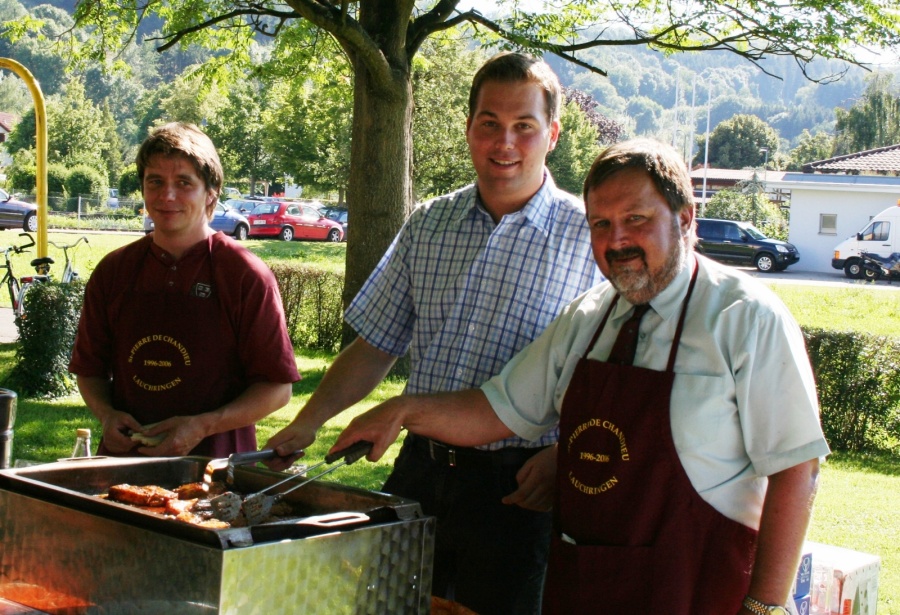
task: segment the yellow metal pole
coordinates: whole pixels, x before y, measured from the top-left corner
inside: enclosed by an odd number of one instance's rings
[[[27,85],[32,95],[35,111],[36,137],[36,201],[38,209],[37,216],[38,223],[37,252],[38,257],[45,257],[47,253],[48,186],[47,181],[47,162],[48,146],[47,119],[44,98],[38,82],[24,66],[14,60],[6,58],[0,58],[0,68],[8,69],[17,74]]]

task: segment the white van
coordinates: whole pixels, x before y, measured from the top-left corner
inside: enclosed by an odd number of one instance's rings
[[[843,269],[847,277],[857,279],[865,277],[865,271],[861,266],[859,255],[862,251],[886,258],[896,253],[900,253],[900,199],[898,204],[888,208],[878,214],[859,232],[839,244],[835,249],[832,261],[832,267],[836,269]]]

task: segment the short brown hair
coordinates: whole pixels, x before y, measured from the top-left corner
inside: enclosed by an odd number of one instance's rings
[[[195,125],[181,122],[172,122],[153,130],[141,145],[136,158],[138,176],[142,187],[145,171],[152,156],[159,154],[164,156],[181,155],[191,161],[199,177],[203,179],[207,190],[213,190],[218,198],[224,180],[222,166],[215,147],[210,138]]]
[[[515,52],[504,52],[494,56],[484,63],[474,76],[469,95],[469,120],[472,120],[478,104],[478,96],[485,82],[515,83],[519,82],[534,83],[543,89],[548,122],[558,121],[560,114],[561,88],[558,78],[549,66],[542,60],[526,54]]]
[[[639,138],[615,144],[603,151],[594,162],[584,182],[583,194],[584,202],[587,203],[588,192],[601,184],[616,172],[630,168],[636,168],[645,170],[673,212],[677,213],[686,208],[694,206],[692,183],[685,163],[674,148],[653,139]]]

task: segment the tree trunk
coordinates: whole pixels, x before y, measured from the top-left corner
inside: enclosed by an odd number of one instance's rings
[[[379,41],[379,47],[390,65],[392,82],[388,84],[375,79],[359,56],[351,54],[355,77],[350,173],[347,194],[347,204],[351,220],[347,250],[343,301],[345,308],[355,296],[386,250],[413,205],[412,168],[412,116],[413,106],[411,73],[405,49],[405,22],[384,14],[398,9],[393,3],[371,0],[360,7],[360,20],[372,39]],[[346,325],[342,342],[346,345],[355,335]]]

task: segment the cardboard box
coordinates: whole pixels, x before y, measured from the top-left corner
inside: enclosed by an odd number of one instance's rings
[[[880,557],[839,547],[806,541],[804,551],[812,554],[812,573],[810,613],[820,615],[876,615],[878,592],[878,577],[880,570]]]

